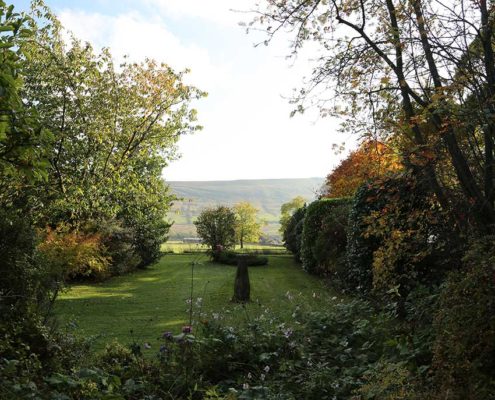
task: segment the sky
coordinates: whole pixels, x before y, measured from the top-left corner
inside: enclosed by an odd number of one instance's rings
[[[115,59],[120,60],[126,55],[134,62],[149,57],[168,64],[176,70],[192,69],[185,81],[209,93],[208,97],[193,103],[198,112],[198,122],[204,127],[202,131],[181,137],[178,145],[181,156],[164,169],[163,176],[167,181],[188,180],[220,180],[325,177],[344,155],[335,155],[331,144],[347,143],[348,150],[354,146],[355,138],[338,132],[339,121],[331,118],[320,118],[315,110],[291,118],[290,113],[294,106],[288,103],[292,89],[302,87],[304,80],[311,72],[311,51],[307,50],[295,61],[288,60],[289,48],[289,36],[282,34],[268,46],[253,46],[265,38],[258,32],[247,34],[239,22],[249,22],[253,15],[232,10],[249,11],[252,7],[254,0],[71,0],[44,0],[67,29],[71,30],[78,38],[90,42],[96,48],[109,47]],[[28,9],[28,0],[18,0],[14,3],[17,9]]]

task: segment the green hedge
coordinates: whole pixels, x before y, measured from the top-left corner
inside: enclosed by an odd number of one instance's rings
[[[423,181],[410,173],[401,173],[379,178],[362,186],[356,193],[349,216],[349,229],[346,253],[347,261],[343,279],[346,289],[352,292],[367,293],[373,288],[384,293],[398,291],[401,300],[419,283],[428,285],[440,283],[446,271],[455,267],[459,262],[462,244],[459,240],[458,230],[446,211],[442,209]]]
[[[351,198],[343,198],[339,199],[322,199],[315,201],[307,206],[306,212],[304,220],[301,241],[301,260],[303,264],[303,269],[312,274],[323,275],[338,274],[346,246],[348,212],[350,207],[351,202]]]
[[[239,253],[229,251],[225,251],[219,254],[219,258],[215,261],[222,264],[231,265],[237,265],[238,261],[238,256],[241,255],[245,257],[248,266],[262,266],[268,264],[268,258],[264,256],[261,256],[257,254],[253,254]]]
[[[285,248],[293,254],[296,261],[301,263],[301,243],[303,227],[304,220],[306,212],[306,204],[304,206],[296,210],[289,221],[285,230],[283,234],[283,240]]]

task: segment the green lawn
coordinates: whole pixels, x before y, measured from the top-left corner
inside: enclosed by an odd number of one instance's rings
[[[181,241],[169,241],[161,245],[161,252],[171,253],[170,252],[178,254],[187,253],[204,252],[208,250],[207,246],[202,244],[184,243]],[[262,253],[265,252],[271,254],[288,254],[288,252],[283,246],[275,245],[271,245],[253,244],[249,243],[244,246],[243,251],[248,252],[258,252]],[[241,251],[240,246],[236,246],[234,251]]]
[[[251,267],[249,271],[251,283],[251,303],[244,308],[230,303],[236,268],[209,262],[204,254],[192,255],[182,255],[170,254],[163,257],[160,262],[146,270],[125,276],[113,278],[107,282],[99,284],[80,284],[71,286],[70,290],[60,296],[56,303],[56,311],[62,323],[77,327],[75,332],[87,336],[97,336],[96,346],[100,347],[105,343],[115,338],[125,344],[133,341],[157,344],[162,332],[168,330],[178,332],[182,326],[188,322],[188,306],[186,302],[190,296],[191,278],[191,261],[199,262],[194,271],[194,292],[193,299],[195,312],[219,313],[229,319],[231,324],[239,324],[268,308],[283,319],[288,318],[296,306],[325,307],[333,294],[326,289],[320,280],[308,275],[288,256],[269,256],[269,265],[262,267]],[[196,306],[197,298],[202,298],[202,307]]]

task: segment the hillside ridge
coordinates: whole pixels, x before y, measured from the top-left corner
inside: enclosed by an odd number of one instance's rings
[[[166,181],[171,190],[180,200],[176,201],[168,215],[169,220],[175,221],[170,233],[170,239],[177,239],[196,236],[195,229],[193,222],[202,209],[219,205],[231,206],[241,201],[248,201],[260,210],[259,216],[268,223],[264,229],[265,235],[273,240],[280,239],[278,231],[281,205],[297,196],[303,196],[308,202],[313,201],[325,178],[314,177],[309,178],[252,179],[201,181]]]

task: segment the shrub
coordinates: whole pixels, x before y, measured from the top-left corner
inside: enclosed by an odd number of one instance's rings
[[[346,241],[347,217],[350,201],[348,198],[341,199],[324,199],[318,200],[308,205],[304,219],[301,241],[301,259],[303,264],[303,268],[308,272],[320,275],[327,275],[336,273],[336,267],[345,251]]]
[[[372,287],[372,272],[373,254],[379,245],[379,240],[373,236],[364,235],[369,225],[366,219],[372,212],[382,209],[386,203],[386,198],[379,195],[379,187],[368,183],[360,187],[357,191],[354,198],[349,212],[348,229],[346,252],[346,268],[343,274],[343,278],[342,282],[345,289],[352,292],[362,293],[366,293],[370,291]]]
[[[111,261],[110,257],[105,255],[105,249],[102,243],[101,235],[97,233],[85,233],[71,228],[67,225],[61,224],[55,229],[47,228],[44,239],[38,248],[49,264],[58,266],[64,272],[67,279],[83,278],[87,278],[95,280],[101,280],[106,278],[110,275],[109,266]]]
[[[462,249],[456,234],[457,230],[445,211],[441,209],[434,197],[414,176],[405,173],[378,179],[361,187],[356,195],[349,219],[349,233],[347,251],[347,268],[345,272],[345,283],[348,290],[364,293],[370,291],[372,287],[381,293],[396,292],[403,301],[409,292],[419,283],[438,284],[447,270],[454,267]]]
[[[105,256],[110,257],[109,274],[112,276],[120,275],[134,271],[142,264],[142,260],[135,248],[136,236],[134,230],[128,227],[124,227],[118,220],[106,220],[92,226],[88,227],[89,231],[101,236],[101,242],[104,248]]]
[[[236,242],[236,234],[235,230],[236,224],[236,217],[235,213],[231,208],[224,206],[219,206],[217,207],[203,210],[194,223],[196,227],[198,236],[202,239],[203,243],[209,247],[210,251],[210,255],[214,260],[218,259],[223,250],[232,248]]]
[[[283,233],[283,238],[284,246],[293,254],[296,261],[301,262],[300,256],[301,250],[301,240],[302,236],[304,219],[306,212],[306,205],[296,210],[292,216],[286,224],[286,228]]]
[[[263,266],[268,264],[268,258],[257,254],[238,253],[230,251],[222,251],[216,261],[217,262],[228,265],[237,265],[238,261],[238,256],[241,255],[245,257],[248,266]]]
[[[139,220],[139,222],[133,225],[134,236],[133,246],[136,254],[140,259],[141,261],[138,266],[142,268],[155,262],[159,259],[162,254],[160,250],[161,245],[167,240],[167,235],[171,225],[162,219],[164,216],[150,215],[149,217]]]
[[[472,244],[463,260],[465,268],[450,275],[440,297],[439,309],[434,319],[434,329],[436,338],[434,348],[434,360],[436,385],[439,389],[439,399],[491,399],[495,390],[495,236],[489,236],[477,240]]]

